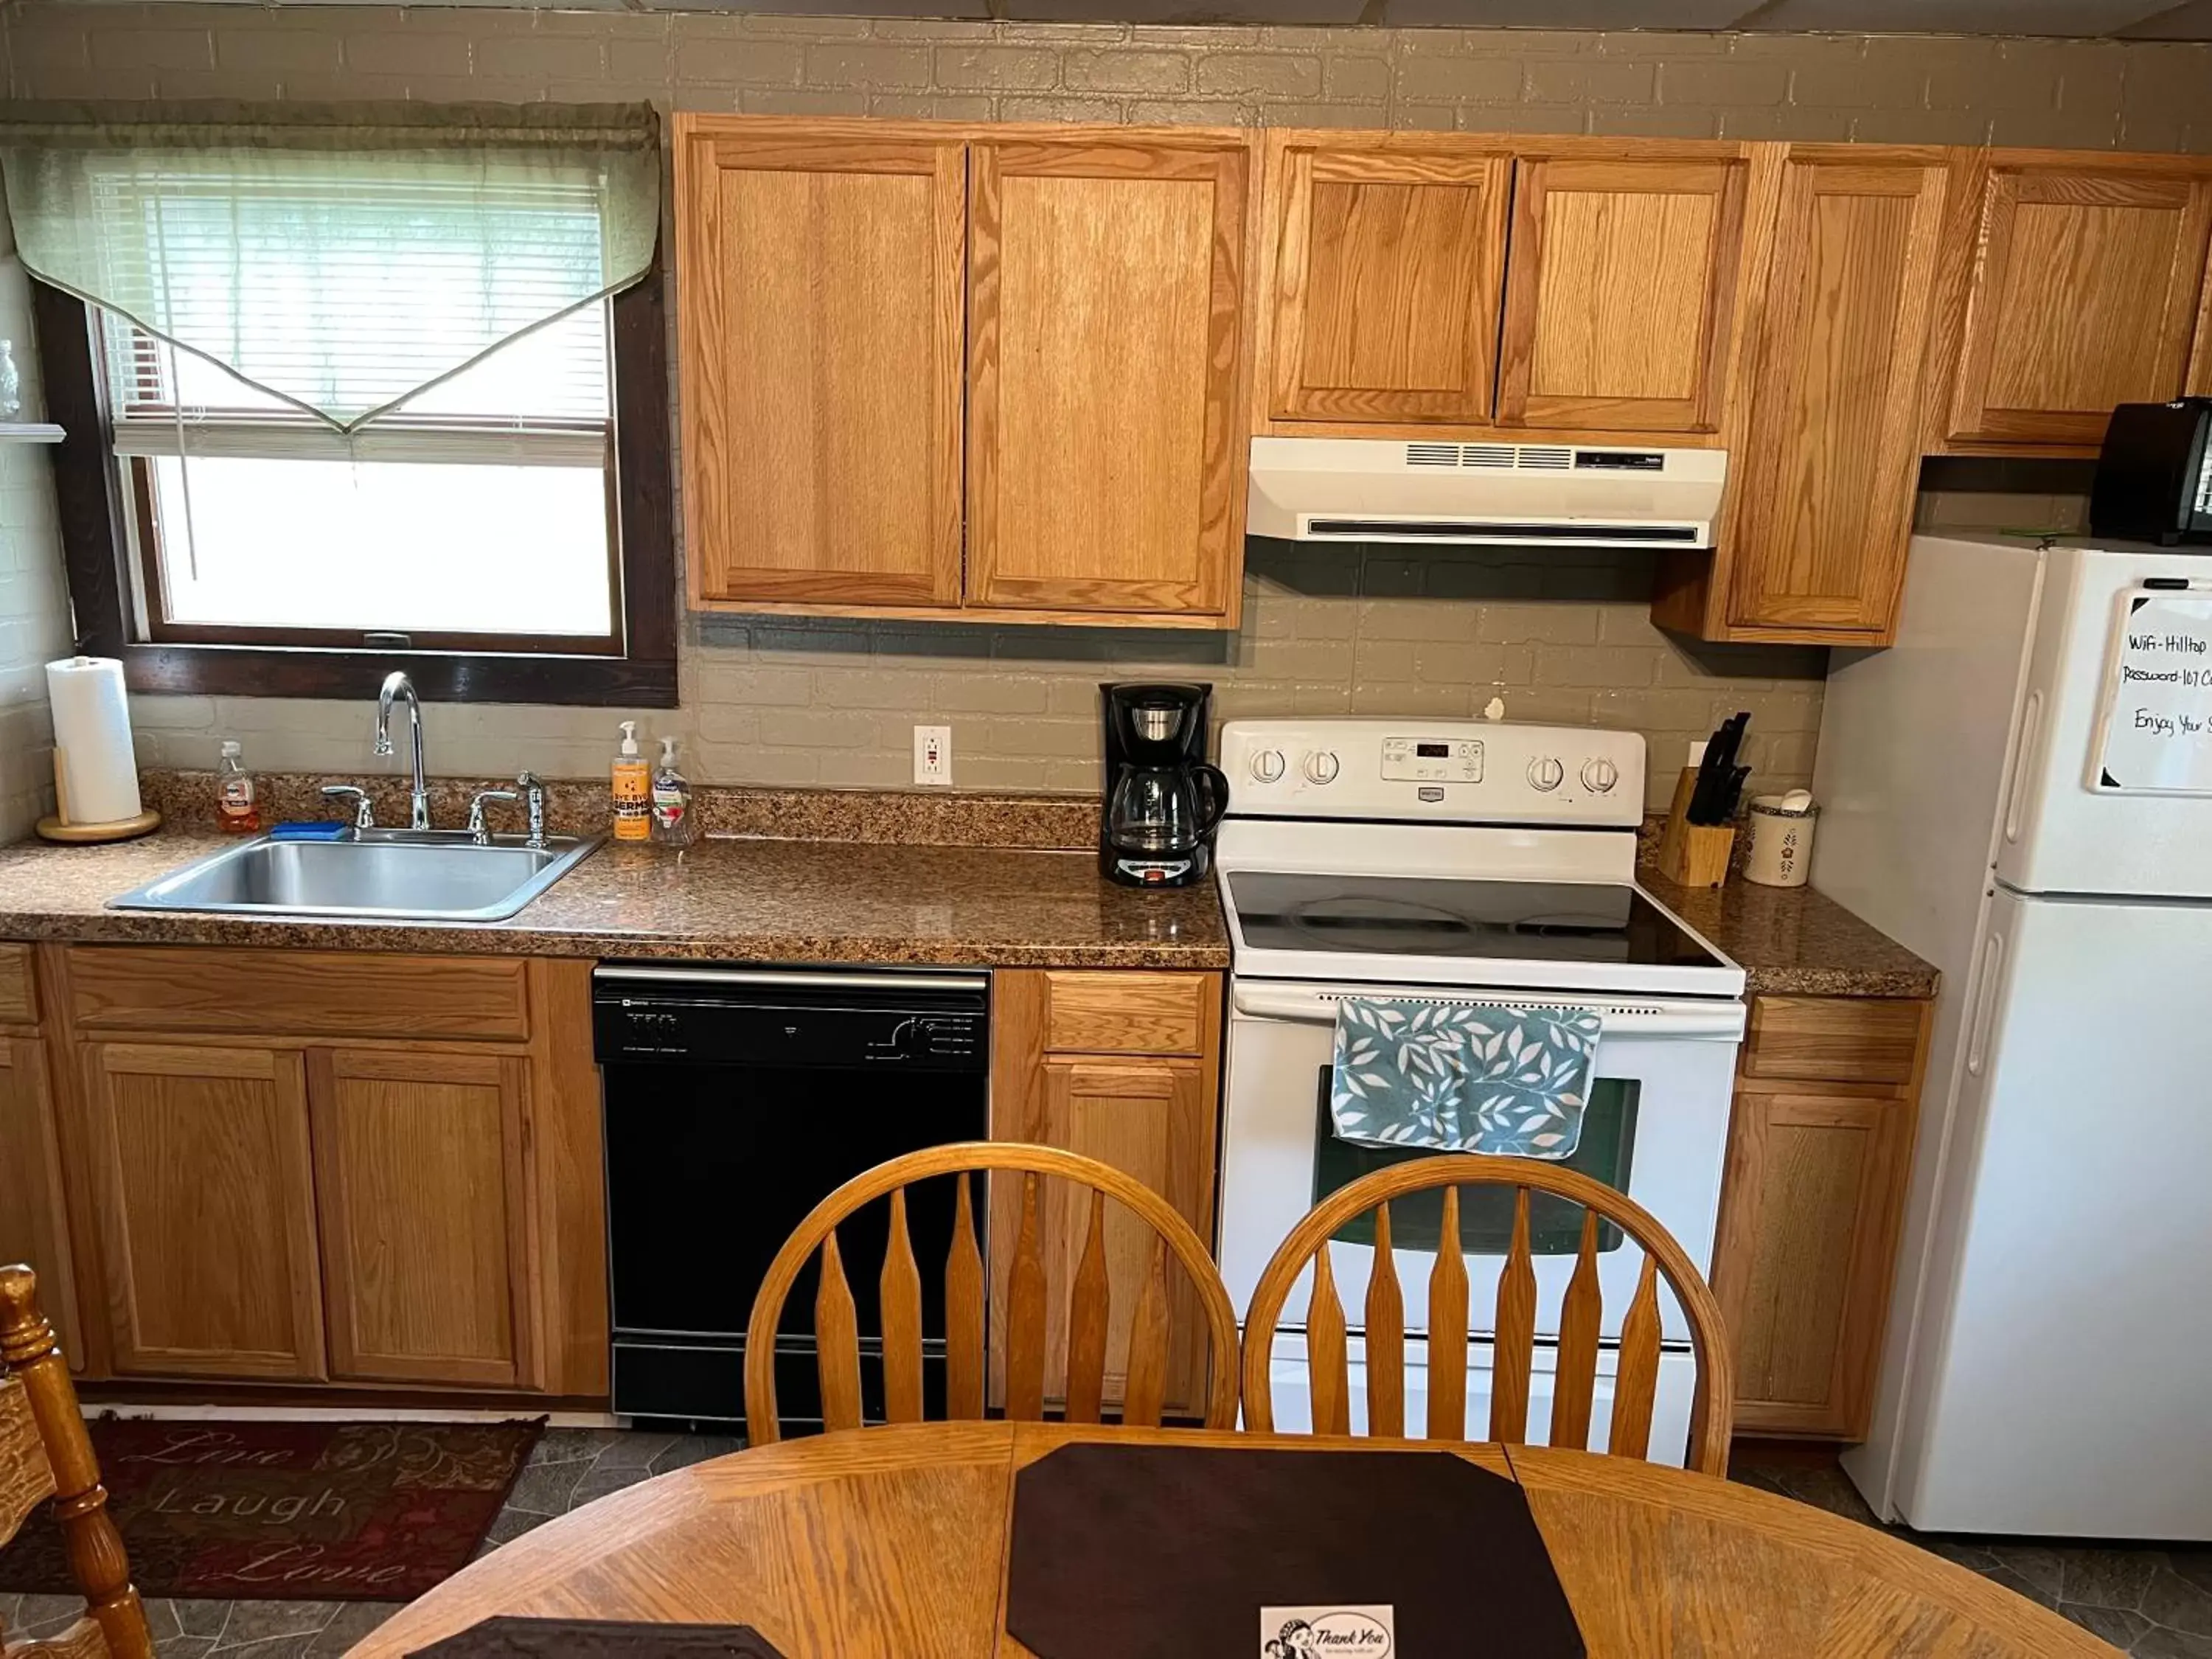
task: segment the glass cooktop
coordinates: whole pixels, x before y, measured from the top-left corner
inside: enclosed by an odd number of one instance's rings
[[[1627,884],[1434,878],[1361,877],[1237,870],[1226,877],[1231,902],[1246,945],[1252,949],[1415,957],[1475,957],[1659,966],[1722,967],[1725,963],[1638,891]]]

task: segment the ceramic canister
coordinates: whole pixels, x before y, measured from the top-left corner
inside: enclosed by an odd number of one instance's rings
[[[1792,795],[1769,794],[1753,798],[1748,811],[1752,840],[1744,873],[1747,881],[1771,886],[1790,887],[1803,885],[1808,878],[1814,835],[1819,808],[1801,791]]]

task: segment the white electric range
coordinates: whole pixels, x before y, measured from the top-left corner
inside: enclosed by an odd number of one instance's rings
[[[1626,1192],[1666,1225],[1703,1271],[1710,1267],[1743,1009],[1744,972],[1635,884],[1636,836],[1644,811],[1644,741],[1633,732],[1482,721],[1367,719],[1231,721],[1220,735],[1231,801],[1217,837],[1216,868],[1233,938],[1231,1011],[1222,1155],[1219,1266],[1241,1315],[1274,1247],[1317,1199],[1375,1168],[1425,1153],[1360,1147],[1333,1135],[1328,1106],[1336,1006],[1345,998],[1389,997],[1595,1007],[1604,1018],[1581,1142],[1567,1164]],[[1487,1432],[1489,1336],[1510,1219],[1510,1196],[1464,1189],[1462,1223],[1473,1300],[1468,1381],[1468,1438]],[[1546,1438],[1559,1309],[1579,1241],[1580,1210],[1540,1195],[1530,1207],[1538,1275],[1538,1350],[1528,1428],[1532,1443]],[[1408,1334],[1407,1423],[1425,1423],[1425,1301],[1440,1198],[1392,1204],[1396,1263]],[[1662,1289],[1663,1344],[1650,1456],[1679,1463],[1684,1456],[1694,1375],[1686,1320]],[[1641,1255],[1608,1226],[1601,1240],[1605,1342],[1590,1437],[1602,1446],[1620,1318],[1633,1294]],[[1291,1295],[1273,1350],[1274,1417],[1285,1431],[1309,1426],[1304,1279]],[[1348,1315],[1362,1309],[1373,1253],[1364,1222],[1332,1242],[1332,1268]],[[1352,1426],[1364,1428],[1364,1349],[1353,1328]]]

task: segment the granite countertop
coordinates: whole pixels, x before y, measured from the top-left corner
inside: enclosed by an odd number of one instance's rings
[[[1938,970],[1835,902],[1809,887],[1779,889],[1753,884],[1737,873],[1720,890],[1683,888],[1645,868],[1638,871],[1638,880],[1662,902],[1747,971],[1747,994],[1932,998],[1937,989]]]
[[[0,848],[0,939],[275,945],[452,954],[507,954],[856,963],[1222,969],[1230,962],[1227,931],[1212,884],[1152,892],[1118,886],[1100,877],[1093,853],[981,847],[710,837],[684,853],[606,844],[510,920],[484,923],[270,917],[201,913],[106,910],[103,901],[216,850],[222,842],[209,835],[161,833],[140,841],[97,847],[63,847],[33,842]]]

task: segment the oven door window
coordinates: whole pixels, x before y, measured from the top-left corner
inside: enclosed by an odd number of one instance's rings
[[[1641,1085],[1635,1079],[1594,1079],[1577,1151],[1559,1163],[1625,1194],[1630,1184]],[[1437,1155],[1428,1148],[1384,1149],[1351,1143],[1336,1136],[1329,1105],[1332,1067],[1319,1067],[1314,1201],[1378,1169]],[[1461,1188],[1461,1242],[1464,1254],[1504,1255],[1510,1247],[1514,1190],[1506,1187]],[[1581,1206],[1551,1194],[1530,1193],[1530,1248],[1535,1255],[1573,1255],[1578,1249],[1583,1218]],[[1435,1188],[1390,1201],[1393,1249],[1434,1252],[1441,1235],[1443,1188]],[[1332,1236],[1339,1242],[1372,1247],[1375,1226],[1371,1212],[1353,1218]],[[1616,1251],[1624,1241],[1620,1228],[1601,1219],[1597,1243],[1600,1252]]]

